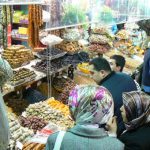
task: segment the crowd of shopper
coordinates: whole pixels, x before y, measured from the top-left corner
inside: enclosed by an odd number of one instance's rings
[[[150,150],[150,81],[150,49],[147,49],[144,58],[144,62],[142,66],[141,78],[141,89],[131,76],[123,72],[126,61],[124,57],[119,55],[115,55],[111,56],[109,61],[102,57],[98,57],[91,60],[89,68],[90,76],[98,85],[84,85],[76,86],[70,93],[68,103],[70,110],[71,116],[75,123],[74,127],[66,131],[57,132],[51,135],[48,139],[46,145],[46,150],[115,150]],[[0,150],[6,150],[9,142],[9,128],[6,109],[1,92],[0,94]],[[1,58],[0,59],[0,86],[2,86],[13,74],[12,70],[8,62]]]
[[[50,136],[47,141],[46,150],[87,150],[94,150],[98,149],[107,150],[149,150],[150,148],[150,98],[148,94],[142,91],[137,90],[136,84],[132,78],[128,75],[122,72],[125,64],[125,59],[121,56],[114,56],[110,58],[114,60],[112,65],[105,59],[100,57],[93,59],[90,63],[90,71],[91,77],[96,81],[97,85],[84,85],[76,87],[71,91],[68,104],[71,112],[72,118],[75,122],[75,126],[71,129],[65,132],[61,131]]]
[[[101,57],[96,58],[91,61],[89,69],[91,78],[98,84],[96,85],[83,85],[77,86],[70,92],[68,104],[70,109],[71,116],[75,123],[74,127],[66,131],[61,131],[53,134],[48,138],[46,146],[46,150],[95,150],[99,149],[106,150],[150,150],[150,100],[149,91],[146,91],[148,84],[143,84],[143,91],[138,91],[136,84],[132,78],[128,75],[122,72],[125,65],[125,59],[121,56],[114,55],[116,56],[112,56],[110,62],[105,59]],[[0,109],[0,150],[6,150],[9,140],[9,128],[7,118],[6,108],[1,94]],[[0,61],[1,65],[0,66],[1,72],[0,70],[1,85],[12,76],[12,70],[8,63],[1,58]],[[150,74],[146,70],[149,63],[147,56],[144,60],[143,77],[146,73],[147,80],[149,81],[148,75]],[[142,83],[147,83],[144,78]]]

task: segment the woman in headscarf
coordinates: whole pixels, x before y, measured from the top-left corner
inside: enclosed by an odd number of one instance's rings
[[[8,146],[9,140],[9,126],[7,116],[6,108],[4,103],[3,98],[1,91],[0,92],[0,150],[6,150]],[[0,89],[6,81],[11,77],[12,77],[13,73],[13,72],[10,66],[7,61],[0,57]]]
[[[113,100],[111,95],[108,91],[108,90],[103,87],[102,87],[95,85],[84,85],[80,86],[77,86],[71,91],[68,102],[70,110],[72,117],[75,122],[75,126],[69,130],[65,132],[61,132],[52,134],[49,138],[46,145],[46,150],[99,150],[120,150],[124,149],[124,145],[116,138],[114,137],[110,137],[109,135],[102,126],[108,122],[113,115],[114,107]]]
[[[126,127],[126,131],[120,136],[120,140],[125,144],[125,150],[150,150],[150,96],[142,92],[132,91],[134,92],[124,93],[123,96],[123,107],[121,107],[121,111],[124,122]]]

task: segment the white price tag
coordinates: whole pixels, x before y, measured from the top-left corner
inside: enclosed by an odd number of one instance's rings
[[[21,150],[23,149],[23,144],[21,142],[17,141],[16,144],[17,148],[19,148]]]

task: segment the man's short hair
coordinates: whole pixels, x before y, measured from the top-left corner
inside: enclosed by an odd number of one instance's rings
[[[111,71],[111,68],[108,61],[104,58],[100,57],[96,58],[94,58],[90,63],[90,65],[93,65],[95,70],[98,71],[104,70],[107,71]]]
[[[126,62],[124,57],[120,55],[114,55],[110,57],[110,58],[115,60],[116,62],[116,66],[120,66],[121,67],[120,72],[122,72]]]

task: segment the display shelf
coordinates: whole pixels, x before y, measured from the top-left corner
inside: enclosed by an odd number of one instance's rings
[[[71,65],[70,64],[66,66],[62,66],[64,67],[58,69],[54,71],[47,70],[43,70],[36,68],[35,69],[36,71],[41,72],[45,74],[47,74],[47,76],[50,75],[50,76],[63,71],[68,69]]]
[[[20,38],[12,37],[12,39],[18,41],[22,41],[27,42],[29,40],[26,38]]]
[[[34,67],[30,67],[32,66],[36,64],[36,63],[42,61],[40,59],[36,59],[34,60],[33,60],[29,63],[31,64],[29,64],[25,66],[24,66],[14,69],[12,69],[16,71],[22,68],[25,68],[30,69],[30,70],[35,72],[37,76],[36,77],[34,80],[35,81],[37,81],[47,76],[46,75],[45,73],[33,68]],[[69,68],[71,65],[70,64],[68,65],[63,67],[53,72],[50,72],[50,75],[60,72]]]
[[[56,55],[50,56],[39,55],[38,53],[34,53],[34,55],[35,55],[41,59],[43,60],[47,59],[45,60],[53,60],[64,56],[67,52],[63,52],[61,53]]]
[[[25,81],[22,83],[15,85],[11,85],[11,83],[7,83],[7,84],[9,88],[10,89],[5,91],[4,89],[4,92],[2,92],[3,97],[4,96],[18,89],[20,89],[20,87],[27,86],[32,84],[44,78],[45,76],[46,78],[46,74],[38,71],[31,67],[31,66],[36,64],[36,63],[40,61],[39,59],[34,59],[36,60],[32,60],[29,65],[23,66],[12,70],[16,71],[22,68],[25,68],[30,69],[30,70],[35,72],[36,76],[34,79],[32,79]]]
[[[87,22],[76,24],[63,26],[56,27],[48,28],[44,29],[44,31],[49,31],[62,29],[67,28],[80,26],[88,24],[91,24],[98,23],[98,21],[95,21],[91,22]]]
[[[3,1],[0,1],[0,5],[2,6],[7,5],[30,5],[39,4],[43,4],[43,1],[38,0],[40,1],[35,0],[31,0],[29,1],[25,0],[19,1],[21,0],[13,0],[11,1],[5,1],[7,2]]]
[[[17,23],[13,22],[14,25],[19,25],[24,26],[28,26],[28,23]]]
[[[63,67],[53,72],[48,73],[51,75],[52,75],[63,71],[68,69],[71,65],[70,64],[68,65]]]
[[[32,49],[34,55],[36,55],[37,52],[40,52],[45,50],[46,49],[48,48],[46,47],[36,47]]]

